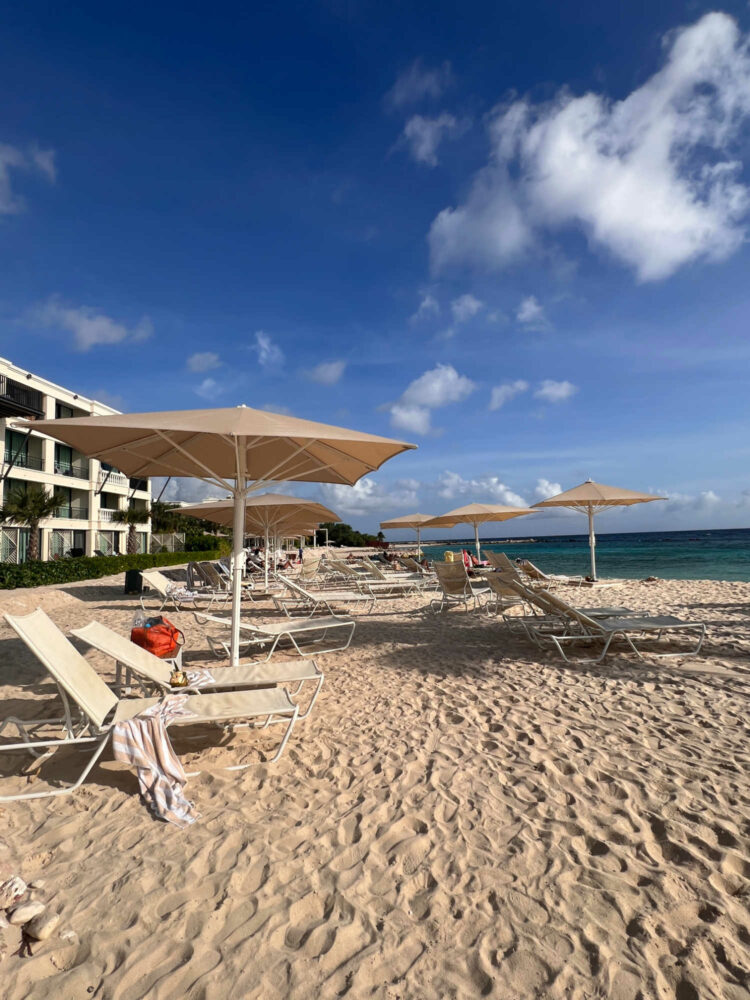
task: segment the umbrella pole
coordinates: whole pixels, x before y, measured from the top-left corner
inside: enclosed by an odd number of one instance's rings
[[[239,651],[242,575],[242,558],[244,543],[245,505],[246,498],[244,480],[241,487],[238,478],[234,495],[233,548],[232,573],[232,615],[231,638],[231,656],[230,665],[235,666],[239,664]]]
[[[596,581],[596,557],[595,552],[596,546],[596,542],[594,526],[594,515],[593,506],[589,505],[588,509],[589,529],[589,541],[591,561],[591,574],[592,580]]]
[[[265,591],[268,592],[268,584],[269,580],[268,575],[269,549],[269,534],[268,525],[266,525],[265,536],[265,557],[264,561],[265,573]]]
[[[421,530],[419,526],[417,526],[417,560],[420,561],[421,559]]]
[[[474,527],[475,539],[475,546],[476,554],[478,561],[480,558],[480,553],[479,530],[479,525],[475,523]]]

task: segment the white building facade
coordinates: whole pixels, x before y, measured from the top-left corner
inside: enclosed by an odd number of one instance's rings
[[[84,455],[44,434],[13,427],[19,419],[49,419],[90,415],[105,415],[120,412],[102,403],[87,398],[16,366],[10,361],[0,358],[0,470],[3,504],[14,489],[27,489],[29,484],[39,484],[50,492],[62,495],[64,502],[54,516],[40,523],[40,559],[47,560],[69,555],[126,554],[128,527],[112,521],[116,511],[130,507],[149,509],[151,497],[149,481],[131,479],[107,465]],[[29,528],[1,524],[0,529],[0,562],[15,563],[26,561]],[[150,546],[150,523],[138,526],[139,551],[148,553]]]

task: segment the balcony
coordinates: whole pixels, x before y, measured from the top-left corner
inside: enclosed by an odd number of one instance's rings
[[[89,512],[88,506],[81,504],[68,504],[58,509],[53,516],[54,518],[88,520]]]
[[[123,488],[128,488],[128,478],[121,473],[111,470],[100,469],[98,476],[98,483],[101,487],[106,482],[107,487],[111,486]]]
[[[55,474],[70,477],[86,480],[89,479],[89,462],[80,462],[70,463],[59,461],[54,462],[54,470]]]
[[[104,508],[100,508],[99,513],[99,520],[103,522],[112,522],[115,520],[115,516],[120,512],[115,509]]]
[[[44,464],[42,456],[38,455],[26,454],[21,453],[17,455],[12,467],[14,469],[27,469],[37,471],[44,471]],[[12,455],[6,448],[5,457],[7,463],[9,463]]]
[[[44,414],[42,393],[4,375],[0,375],[0,417],[11,416],[20,416],[42,418]]]

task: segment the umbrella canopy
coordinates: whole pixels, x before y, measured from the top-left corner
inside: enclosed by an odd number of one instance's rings
[[[421,527],[427,522],[433,520],[433,516],[419,513],[406,515],[385,521],[380,523],[381,530],[402,529],[416,529],[417,535],[417,558],[419,559],[421,555]]]
[[[596,581],[596,562],[595,555],[596,541],[594,527],[594,516],[603,509],[618,506],[630,506],[636,504],[668,499],[667,498],[638,492],[622,488],[597,483],[590,479],[579,486],[534,504],[534,508],[555,507],[567,507],[587,514],[589,523],[589,540],[591,560],[591,578]]]
[[[500,505],[474,503],[458,508],[447,513],[431,519],[427,524],[431,527],[445,526],[451,527],[461,523],[471,523],[474,527],[476,555],[480,559],[479,526],[488,522],[498,522],[529,514],[536,513],[532,508],[523,508]]]
[[[131,477],[174,476],[198,478],[230,492],[234,501],[233,527],[235,564],[239,566],[245,521],[244,508],[247,495],[268,483],[282,480],[355,484],[362,476],[379,468],[387,459],[416,446],[387,438],[242,406],[228,408],[107,415],[21,422],[24,427],[42,431],[92,457],[107,462]],[[231,664],[238,664],[241,589],[240,573],[233,574],[233,588]]]
[[[307,533],[320,522],[340,522],[341,518],[337,514],[316,501],[283,494],[266,493],[247,497],[245,504],[245,532],[265,536],[266,551],[269,547],[269,537],[277,537],[281,533],[292,536]],[[234,521],[234,500],[230,499],[209,501],[182,507],[176,510],[178,514],[208,520],[218,524],[229,525]],[[265,562],[265,584],[268,585],[268,558]]]

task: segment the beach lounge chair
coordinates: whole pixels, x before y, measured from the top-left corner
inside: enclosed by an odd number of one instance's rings
[[[399,561],[412,573],[418,573],[425,579],[435,582],[436,576],[435,572],[422,566],[415,558],[408,556],[398,556]]]
[[[135,673],[145,696],[155,691],[165,693],[195,692],[201,694],[208,691],[249,688],[290,683],[298,685],[291,695],[295,699],[309,680],[316,685],[306,710],[297,716],[300,721],[308,716],[323,684],[324,676],[314,661],[310,659],[241,664],[235,667],[217,667],[210,670],[213,681],[200,680],[199,686],[172,687],[170,683],[172,668],[171,663],[156,656],[99,622],[92,622],[83,628],[71,630],[71,634],[116,661],[116,685],[119,691],[121,686],[130,687]]]
[[[510,608],[524,605],[525,601],[523,596],[505,580],[501,574],[495,573],[490,573],[483,576],[483,582],[487,584],[490,592],[484,607],[488,614],[503,612]]]
[[[456,604],[462,604],[467,607],[471,604],[474,610],[478,610],[482,604],[482,597],[489,595],[490,589],[484,580],[474,581],[470,579],[463,562],[443,563],[436,562],[435,567],[438,583],[442,594],[430,602],[430,608],[436,612]]]
[[[180,611],[184,606],[195,607],[200,606],[210,608],[217,602],[226,602],[232,595],[225,593],[218,594],[211,592],[203,593],[190,591],[185,585],[169,579],[162,573],[155,569],[142,570],[142,581],[156,593],[161,600],[161,604],[156,611],[161,612],[167,605],[171,605],[175,611]],[[151,613],[144,603],[144,596],[140,595],[141,606],[145,614]]]
[[[0,735],[7,728],[14,726],[21,738],[20,742],[0,745],[0,751],[28,750],[36,757],[46,756],[58,748],[93,744],[93,751],[81,773],[72,785],[43,792],[32,792],[0,797],[1,802],[68,794],[81,785],[103,752],[116,724],[133,718],[158,703],[159,699],[147,698],[119,699],[41,608],[25,616],[5,615],[6,621],[44,666],[56,682],[63,706],[63,717],[26,720],[9,718],[0,723]],[[272,723],[286,723],[286,729],[272,761],[277,761],[283,752],[299,715],[299,710],[283,687],[248,691],[185,695],[184,707],[192,714],[173,718],[170,724],[198,725],[208,723],[226,725],[235,721],[234,728],[266,726]],[[242,770],[251,764],[233,765],[226,770]],[[49,730],[58,730],[54,737]]]
[[[363,556],[363,562],[365,566],[377,581],[385,583],[398,583],[411,586],[412,590],[419,590],[424,589],[425,583],[425,578],[423,574],[419,572],[407,571],[401,571],[390,568],[386,569],[382,564],[379,565],[367,556]]]
[[[278,578],[287,589],[288,594],[274,596],[274,605],[288,617],[293,609],[310,618],[320,611],[324,611],[329,615],[335,618],[334,606],[343,604],[358,605],[367,613],[372,612],[378,597],[357,590],[331,589],[311,591],[297,582],[279,573]]]
[[[532,639],[541,645],[548,641],[552,643],[566,662],[572,662],[566,654],[564,647],[578,643],[593,644],[603,644],[599,657],[584,660],[578,659],[574,662],[599,663],[605,658],[616,638],[623,641],[642,661],[645,657],[640,644],[641,640],[655,639],[660,640],[664,634],[681,633],[698,633],[698,642],[692,650],[678,652],[660,652],[649,648],[645,653],[662,658],[681,657],[699,654],[706,636],[706,622],[685,621],[670,615],[650,615],[633,612],[618,616],[594,617],[592,613],[601,614],[603,609],[580,609],[572,606],[554,594],[545,592],[535,594],[549,609],[555,609],[564,628],[560,631],[528,618],[524,619],[524,626]]]
[[[520,564],[520,569],[531,580],[536,583],[544,584],[547,588],[551,585],[559,585],[582,586],[587,582],[583,576],[570,576],[558,574],[546,574],[528,559],[523,559]]]
[[[524,631],[533,639],[533,635],[529,633],[525,626],[527,621],[536,629],[564,631],[567,626],[568,616],[562,613],[558,605],[549,600],[549,593],[542,589],[534,588],[507,574],[498,573],[491,576],[487,580],[496,578],[518,595],[527,612],[526,618],[516,615],[506,618],[506,624],[512,629]],[[627,607],[612,605],[591,607],[576,607],[576,610],[594,619],[631,617],[641,613]]]
[[[287,640],[301,657],[320,655],[325,653],[343,651],[350,645],[356,625],[354,620],[333,616],[308,621],[291,621],[287,619],[276,622],[258,623],[240,622],[241,647],[258,646],[261,653],[265,652],[264,660],[269,660],[280,643]],[[197,624],[204,625],[209,623],[222,626],[227,629],[231,628],[231,619],[217,616],[195,610],[194,614]],[[208,634],[206,638],[213,653],[221,657],[230,656],[230,642]],[[330,645],[329,633],[337,637],[337,641]],[[304,646],[305,640],[315,647],[307,650]]]

